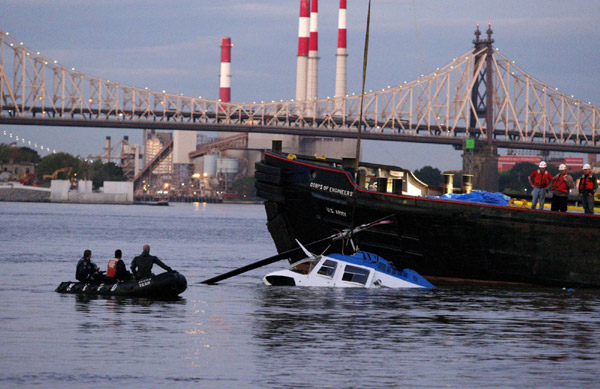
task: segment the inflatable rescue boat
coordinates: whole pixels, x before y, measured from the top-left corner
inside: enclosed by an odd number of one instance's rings
[[[95,295],[125,296],[134,297],[161,298],[172,298],[177,296],[185,291],[187,287],[187,280],[183,275],[177,272],[166,272],[148,278],[124,282],[110,283],[105,282],[95,284],[67,281],[62,283],[56,288],[56,292],[63,293]]]

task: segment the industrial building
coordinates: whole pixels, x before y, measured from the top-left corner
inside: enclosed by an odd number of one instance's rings
[[[219,133],[217,139],[210,139],[189,131],[175,131],[171,134],[152,130],[145,130],[143,152],[138,151],[144,160],[143,168],[135,170],[134,187],[137,195],[167,195],[171,197],[218,197],[229,191],[231,183],[239,176],[254,176],[254,164],[261,159],[262,152],[270,147],[274,139],[282,140],[282,151],[296,154],[315,155],[337,158],[352,156],[356,154],[356,140],[349,139],[288,135],[233,133]],[[300,7],[296,99],[307,102],[305,110],[311,110],[310,101],[318,98],[318,0],[300,0]],[[346,64],[347,60],[346,29],[346,0],[341,0],[338,15],[338,42],[336,56],[335,97],[339,97],[341,102],[346,95]],[[232,39],[224,36],[221,41],[221,57],[219,79],[219,102],[231,103],[232,55]],[[340,116],[343,111],[340,104]]]

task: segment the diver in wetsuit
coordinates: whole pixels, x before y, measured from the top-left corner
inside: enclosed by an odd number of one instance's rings
[[[173,269],[166,265],[160,260],[155,256],[150,256],[150,246],[146,244],[143,247],[143,252],[138,256],[134,258],[131,264],[131,268],[132,272],[136,279],[140,279],[147,278],[153,276],[151,271],[153,264],[157,263],[156,264],[169,272],[173,272]]]
[[[102,275],[99,271],[98,267],[95,263],[91,262],[91,257],[92,253],[91,250],[85,250],[82,258],[78,262],[76,268],[76,279],[83,283],[91,283],[100,282],[102,279]]]

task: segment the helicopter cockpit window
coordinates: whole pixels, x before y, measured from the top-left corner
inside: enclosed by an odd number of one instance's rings
[[[297,273],[305,275],[309,273],[314,267],[314,265],[318,262],[318,258],[307,258],[305,259],[300,261],[293,264],[289,267],[289,271],[290,270]]]
[[[337,265],[336,261],[326,260],[320,268],[317,273],[317,274],[331,278],[333,277]]]

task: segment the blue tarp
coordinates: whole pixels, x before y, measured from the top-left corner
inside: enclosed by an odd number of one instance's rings
[[[511,198],[499,192],[493,193],[485,191],[478,191],[467,194],[445,194],[439,197],[445,199],[468,202],[507,206]]]

